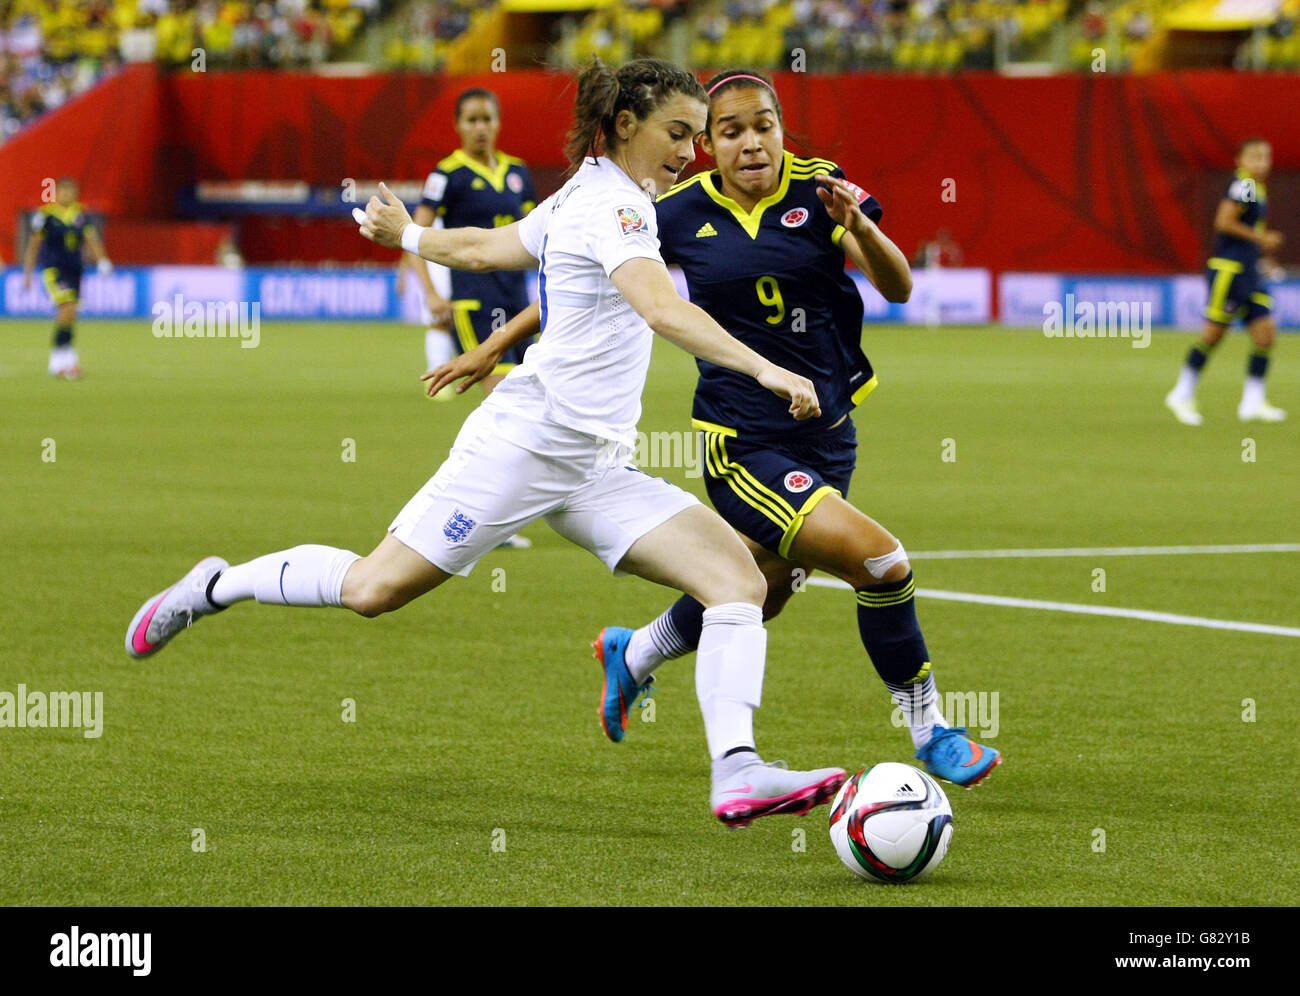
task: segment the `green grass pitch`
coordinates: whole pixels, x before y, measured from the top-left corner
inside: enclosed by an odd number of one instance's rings
[[[395,614],[369,621],[338,611],[238,605],[141,663],[123,655],[123,631],[139,603],[210,553],[238,561],[307,541],[370,551],[397,510],[438,465],[479,391],[445,406],[421,397],[422,332],[397,326],[265,324],[256,350],[225,340],[156,340],[146,323],[82,323],[78,339],[87,378],[71,385],[44,375],[47,323],[12,322],[0,330],[0,690],[103,691],[104,733],[87,740],[78,729],[0,729],[0,904],[790,904],[944,906],[991,904],[1291,904],[1300,875],[1293,819],[1300,648],[1297,638],[926,599],[917,601],[941,692],[997,692],[1003,766],[975,792],[950,789],[956,832],[948,857],[929,881],[899,889],[859,882],[840,865],[826,837],[826,809],[726,832],[708,812],[708,767],[689,658],[661,669],[653,723],[636,714],[624,744],[607,743],[596,725],[600,675],[587,644],[606,623],[640,624],[669,604],[673,593],[632,578],[613,579],[594,558],[536,524],[533,550],[490,553],[474,572]],[[869,328],[864,336],[882,385],[856,415],[862,445],[851,498],[915,550],[1300,542],[1300,357],[1290,336],[1278,346],[1269,396],[1294,414],[1288,424],[1243,426],[1234,418],[1247,346],[1237,333],[1215,355],[1202,386],[1203,428],[1179,427],[1161,405],[1191,337],[1157,332],[1147,350],[1124,341],[1051,339],[1026,331]],[[765,756],[804,766],[910,760],[910,743],[860,645],[849,593],[810,587],[771,625],[766,686],[755,729]],[[1300,554],[915,561],[920,587],[1132,608],[1297,627]],[[693,376],[690,358],[658,342],[641,427],[646,433],[687,430]],[[699,479],[679,467],[661,473],[703,494]],[[343,722],[343,699],[355,700],[355,722]]]

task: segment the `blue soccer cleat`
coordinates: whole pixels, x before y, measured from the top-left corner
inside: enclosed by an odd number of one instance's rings
[[[994,748],[982,745],[967,736],[965,728],[948,728],[936,726],[931,741],[917,752],[915,757],[924,763],[926,771],[935,777],[943,779],[964,788],[971,788],[987,777],[1002,760],[1000,752]]]
[[[623,627],[612,626],[603,629],[593,643],[594,655],[602,664],[605,677],[599,710],[601,727],[610,741],[619,742],[624,738],[631,710],[642,695],[649,695],[653,690],[652,677],[640,685],[636,684],[625,663],[625,652],[634,631]]]

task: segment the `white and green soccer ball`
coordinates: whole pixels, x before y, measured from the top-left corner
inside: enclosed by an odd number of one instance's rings
[[[845,781],[831,805],[830,837],[837,854],[848,868],[864,879],[900,884],[920,879],[934,870],[947,852],[953,832],[952,808],[944,792],[931,776],[909,764],[886,762],[864,769]]]

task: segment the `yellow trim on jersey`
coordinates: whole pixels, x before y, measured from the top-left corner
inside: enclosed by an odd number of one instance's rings
[[[476,311],[481,309],[481,301],[472,299],[452,300],[453,321],[457,335],[463,350],[467,352],[472,351],[479,344],[469,315],[469,311]]]
[[[839,490],[830,485],[822,485],[806,500],[797,513],[794,520],[787,529],[780,542],[777,553],[782,557],[788,557],[791,548],[806,518],[824,498],[831,494],[842,495]]]
[[[1251,295],[1252,302],[1271,309],[1273,305],[1273,301],[1270,295],[1262,292],[1256,292]]]
[[[66,206],[62,206],[56,203],[49,203],[42,205],[40,211],[44,214],[55,218],[68,226],[72,226],[76,219],[82,212],[82,206],[78,201]]]
[[[517,158],[501,152],[496,152],[497,164],[496,170],[491,170],[471,157],[462,149],[458,149],[437,164],[437,169],[449,174],[458,168],[467,168],[490,184],[497,193],[504,192],[507,173],[511,165],[523,165],[523,161]]]
[[[855,390],[851,396],[851,403],[856,406],[862,402],[878,385],[878,378],[874,373],[871,378],[865,383]]]
[[[728,437],[736,437],[738,434],[735,429],[723,426],[703,420],[692,418],[691,423],[692,427],[696,429],[717,434]]]
[[[776,191],[757,202],[752,210],[746,212],[735,200],[722,194],[714,185],[712,173],[703,174],[702,186],[709,197],[722,207],[729,211],[749,236],[756,240],[762,217],[766,209],[780,202],[787,195],[791,178],[793,154],[786,150],[783,158],[781,180]]]
[[[708,173],[698,173],[674,185],[668,190],[656,197],[656,202],[661,201],[678,193],[694,184],[700,183]]]

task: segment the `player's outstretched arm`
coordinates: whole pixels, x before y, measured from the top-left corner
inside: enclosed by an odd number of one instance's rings
[[[889,238],[860,209],[856,193],[842,180],[822,174],[816,178],[820,185],[817,192],[831,217],[847,230],[840,244],[854,264],[871,282],[887,301],[902,303],[908,300],[913,286],[908,259]]]
[[[530,269],[538,265],[538,260],[524,249],[517,230],[518,223],[494,229],[465,227],[438,229],[415,226],[404,205],[384,184],[379,184],[380,195],[369,198],[364,212],[355,208],[353,214],[363,236],[389,248],[403,248],[428,260],[456,269],[475,272]]]
[[[655,332],[696,357],[754,377],[764,387],[791,402],[790,413],[798,420],[821,415],[815,388],[811,381],[767,360],[728,333],[704,311],[680,297],[664,263],[638,256],[615,268],[611,278],[619,292]]]
[[[429,381],[427,392],[431,398],[449,384],[459,381],[454,392],[459,394],[491,374],[509,348],[540,330],[540,303],[534,302],[469,352],[460,355],[421,376],[422,380]]]

